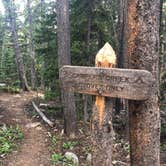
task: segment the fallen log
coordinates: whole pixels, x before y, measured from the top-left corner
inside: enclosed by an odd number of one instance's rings
[[[37,113],[40,115],[44,122],[45,122],[51,127],[53,127],[54,123],[49,120],[44,114],[44,113],[40,111],[40,110],[34,102],[32,100],[32,104]]]
[[[0,83],[0,87],[5,87],[7,85],[4,83]]]
[[[40,103],[39,106],[39,108],[46,109],[61,109],[62,107],[62,105],[57,105],[53,103],[49,104],[51,103],[45,104],[47,103]]]

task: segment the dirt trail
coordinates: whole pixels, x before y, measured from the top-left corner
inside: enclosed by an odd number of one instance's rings
[[[34,124],[33,120],[31,119],[25,114],[24,109],[24,105],[28,103],[34,96],[35,98],[35,93],[29,92],[31,93],[25,93],[13,95],[4,93],[5,94],[0,94],[0,116],[1,114],[0,120],[0,124],[4,123],[10,125],[19,125],[23,132],[25,137],[18,150],[12,153],[6,158],[2,161],[2,166],[51,166],[50,159],[50,154],[48,148],[48,143],[47,132],[45,128],[40,124],[36,127],[31,127],[30,125]]]

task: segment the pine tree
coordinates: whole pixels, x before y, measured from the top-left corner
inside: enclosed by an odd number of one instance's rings
[[[3,0],[3,3],[5,7],[6,12],[8,15],[10,26],[10,27],[12,34],[13,45],[15,52],[17,68],[19,75],[19,77],[21,85],[20,85],[23,90],[25,91],[29,91],[29,88],[26,76],[25,68],[22,55],[21,52],[21,50],[19,46],[18,39],[17,29],[16,20],[16,14],[15,9],[14,2],[13,2],[10,0]]]

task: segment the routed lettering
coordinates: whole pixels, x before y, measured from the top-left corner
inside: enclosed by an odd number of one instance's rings
[[[147,100],[150,95],[153,82],[152,76],[150,72],[143,70],[126,69],[108,68],[89,67],[73,66],[65,66],[60,69],[60,76],[62,87],[66,90],[81,93],[89,94],[94,95],[98,95],[110,97],[116,97],[129,99],[136,100]]]

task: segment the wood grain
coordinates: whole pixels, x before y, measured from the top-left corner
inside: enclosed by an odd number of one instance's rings
[[[152,74],[149,72],[145,70],[126,69],[108,68],[89,67],[75,66],[65,66],[60,69],[60,78],[62,86],[66,91],[70,91],[80,93],[88,94],[93,95],[97,95],[109,97],[113,97],[129,99],[134,100],[144,100],[148,99],[151,94],[151,89],[153,85],[153,81]]]

